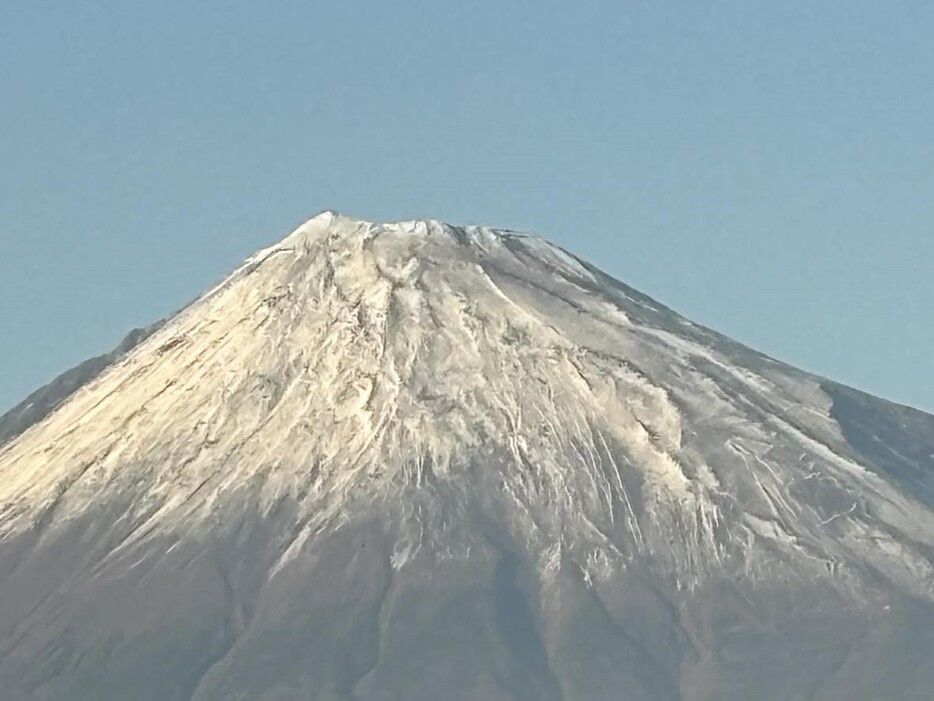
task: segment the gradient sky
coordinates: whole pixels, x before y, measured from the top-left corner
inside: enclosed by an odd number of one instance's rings
[[[31,0],[0,5],[0,411],[72,364],[112,347],[126,331],[177,309],[251,252],[325,207],[376,220],[431,216],[457,223],[482,223],[540,232],[677,310],[785,361],[898,401],[934,410],[934,3],[891,0],[648,2],[440,0],[308,2]]]

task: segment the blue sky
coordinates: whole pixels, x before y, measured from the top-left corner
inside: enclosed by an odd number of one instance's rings
[[[902,402],[934,410],[934,2],[803,1],[609,2],[382,1],[145,3],[31,0],[0,5],[0,411],[68,366],[114,345],[129,328],[152,321],[185,303],[254,249],[282,236],[303,219],[326,207],[368,218],[432,217],[536,231],[581,254],[615,275],[685,314],[785,361]]]

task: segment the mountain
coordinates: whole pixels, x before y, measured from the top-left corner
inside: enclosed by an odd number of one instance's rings
[[[934,673],[934,418],[789,367],[691,322],[540,237],[423,220],[379,225],[325,212],[253,257],[198,300],[94,367],[46,388],[40,412],[1,420],[0,509],[0,696],[6,701],[240,701],[587,701],[930,700]]]
[[[148,327],[132,330],[113,351],[87,360],[57,377],[53,381],[30,394],[27,398],[0,417],[0,444],[7,442],[50,414],[69,396],[98,376],[105,369],[115,363],[161,327],[161,321]]]

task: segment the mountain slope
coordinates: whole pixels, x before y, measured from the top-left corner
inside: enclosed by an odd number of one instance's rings
[[[0,684],[15,699],[566,699],[922,699],[934,681],[925,652],[934,649],[933,419],[797,371],[698,326],[541,239],[485,228],[458,228],[431,221],[373,224],[326,212],[262,252],[68,397],[56,410],[0,448]]]
[[[41,421],[54,411],[64,401],[82,387],[94,379],[109,366],[115,363],[158,329],[162,324],[158,322],[150,327],[135,329],[129,333],[113,351],[87,360],[63,373],[51,382],[32,393],[27,398],[0,417],[0,444],[5,443]]]

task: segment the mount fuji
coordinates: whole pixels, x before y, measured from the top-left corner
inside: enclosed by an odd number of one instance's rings
[[[438,701],[871,701],[929,701],[934,691],[934,417],[795,369],[698,325],[541,238],[504,230],[421,221],[376,224],[325,211],[261,252],[173,317],[135,332],[115,352],[84,364],[36,393],[0,420],[0,697],[5,701]]]

